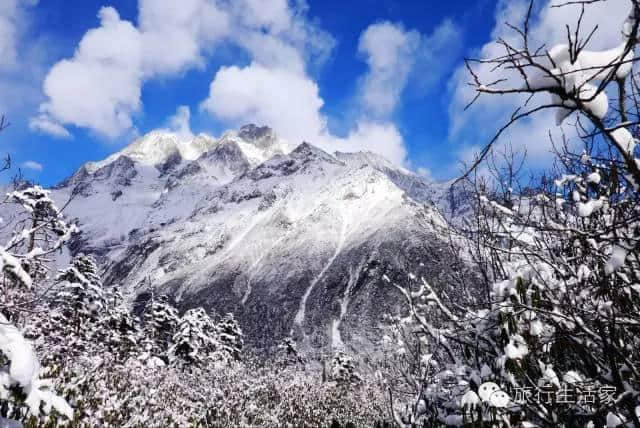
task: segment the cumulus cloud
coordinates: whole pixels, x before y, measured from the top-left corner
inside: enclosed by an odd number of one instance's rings
[[[16,38],[16,27],[14,21],[14,16],[16,12],[15,2],[10,1],[5,4],[4,2],[0,7],[0,67],[7,67],[15,64],[16,54],[15,40]]]
[[[438,80],[450,65],[461,44],[461,33],[450,20],[444,20],[430,35],[424,35],[415,30],[406,30],[402,24],[384,21],[369,26],[360,37],[358,51],[366,60],[369,70],[363,79],[360,90],[360,96],[363,106],[372,114],[383,117],[390,115],[396,108],[410,79],[418,86],[426,87]]]
[[[29,160],[24,162],[21,165],[23,168],[39,172],[43,170],[43,165],[35,161]]]
[[[44,72],[42,65],[51,49],[47,49],[42,40],[38,39],[27,40],[31,24],[30,13],[33,7],[38,3],[34,0],[0,0],[0,95],[0,113],[10,113],[13,123],[19,123],[27,110],[32,111],[36,108],[41,99],[40,88]]]
[[[305,18],[305,3],[300,1],[291,6],[287,0],[244,0],[237,2],[221,2],[214,0],[187,0],[179,2],[152,0],[139,0],[138,26],[121,19],[116,9],[107,6],[99,11],[100,26],[88,31],[83,37],[73,57],[60,61],[51,68],[42,86],[47,99],[41,106],[39,116],[33,120],[32,129],[49,132],[55,136],[66,136],[68,132],[60,129],[67,125],[87,128],[113,139],[133,130],[133,117],[142,110],[141,94],[144,83],[153,78],[176,75],[195,67],[203,67],[209,54],[222,42],[238,46],[265,65],[295,70],[302,74],[306,60],[321,61],[333,47],[333,38]]]
[[[247,25],[259,25],[265,28],[281,28],[273,34],[255,33],[241,39],[253,61],[246,67],[224,67],[217,72],[211,84],[208,97],[200,107],[215,117],[235,126],[250,121],[268,124],[293,143],[308,141],[328,151],[371,151],[382,155],[396,164],[403,165],[407,163],[407,150],[402,136],[396,125],[390,121],[390,115],[398,105],[411,76],[418,68],[418,63],[432,62],[434,71],[443,60],[437,57],[437,53],[458,44],[460,37],[451,21],[445,21],[430,34],[426,36],[414,30],[405,30],[402,25],[386,22],[373,24],[361,34],[358,50],[368,65],[357,95],[360,110],[350,131],[343,137],[333,136],[327,127],[327,118],[322,111],[324,103],[317,84],[307,70],[314,59],[307,53],[315,51],[308,46],[315,43],[316,56],[321,57],[332,44],[313,30],[313,26],[297,26],[294,15],[286,19],[281,8],[274,7],[274,11],[266,14],[261,19],[271,16],[271,25],[252,16],[252,5],[247,2]]]
[[[209,98],[203,102],[202,107],[210,113],[224,120],[228,120],[237,125],[248,120],[268,124],[294,143],[312,139],[325,133],[325,123],[319,111],[323,104],[318,87],[310,78],[298,72],[281,68],[270,68],[254,63],[249,66],[241,68],[235,66],[225,67],[218,71],[211,84]]]
[[[190,122],[191,114],[189,106],[179,106],[177,109],[175,114],[168,119],[169,130],[177,135],[184,140],[191,140],[194,136],[190,126]]]
[[[141,95],[144,84],[151,79],[175,76],[194,68],[203,67],[219,45],[231,45],[245,51],[250,64],[224,66],[214,73],[207,98],[200,105],[201,109],[225,124],[236,126],[249,122],[264,123],[276,129],[279,134],[295,143],[305,140],[331,151],[370,150],[381,154],[398,164],[406,163],[407,151],[401,134],[390,118],[410,80],[425,82],[439,74],[444,53],[460,40],[453,23],[445,21],[429,35],[405,29],[399,24],[375,23],[362,34],[358,50],[369,67],[360,87],[362,113],[356,117],[350,131],[343,138],[332,135],[327,128],[327,118],[322,111],[324,102],[313,74],[330,56],[335,43],[333,37],[308,18],[308,6],[304,0],[241,0],[230,2],[211,0],[185,0],[178,4],[167,0],[139,0],[137,24],[122,19],[115,8],[105,7],[99,11],[99,26],[88,31],[82,38],[73,56],[58,62],[49,71],[43,85],[46,101],[41,104],[39,114],[31,120],[30,129],[63,138],[70,138],[70,126],[87,128],[112,139],[134,131],[134,119],[143,109]],[[184,136],[191,136],[189,107],[181,106],[168,121],[168,128]]]
[[[249,27],[256,28],[262,28],[269,32],[278,33],[285,31],[290,27],[292,18],[291,11],[287,0],[240,0],[234,3],[234,7],[242,23]]]
[[[200,67],[204,65],[205,59],[205,54],[211,51],[219,41],[230,34],[231,18],[229,12],[219,7],[215,1],[193,0],[184,0],[179,2],[152,0],[139,0],[139,30],[144,48],[142,54],[144,76],[167,75],[178,73],[192,67]]]
[[[381,123],[362,120],[357,124],[355,129],[345,138],[330,138],[322,142],[326,148],[330,147],[334,150],[347,152],[360,151],[370,151],[381,155],[395,164],[401,166],[406,164],[407,158],[407,152],[404,140],[398,129],[394,124],[387,122]]]
[[[266,66],[275,67],[284,67],[301,73],[309,66],[321,66],[329,57],[335,45],[335,41],[333,37],[308,18],[308,6],[304,0],[239,0],[231,3],[232,15],[237,17],[233,30],[233,36],[235,43],[247,50],[253,60]]]
[[[132,130],[133,116],[142,109],[141,94],[144,82],[154,77],[171,75],[182,72],[190,68],[204,66],[204,54],[214,48],[215,43],[229,34],[229,14],[218,8],[216,1],[202,0],[186,0],[179,3],[153,0],[139,0],[139,26],[122,19],[114,7],[104,7],[99,11],[100,26],[90,30],[84,35],[73,57],[59,62],[52,67],[44,81],[43,90],[49,100],[41,105],[41,115],[32,121],[32,129],[47,132],[54,136],[67,136],[68,131],[61,131],[66,124],[90,129],[110,138],[118,137]]]
[[[399,165],[405,164],[407,153],[403,138],[395,125],[389,122],[370,121],[364,117],[360,118],[350,133],[342,138],[332,135],[327,129],[326,118],[321,111],[324,101],[320,96],[318,86],[309,76],[294,69],[276,68],[267,67],[257,63],[253,63],[246,67],[225,67],[218,71],[210,87],[209,97],[201,104],[201,108],[218,118],[237,126],[248,121],[269,124],[282,136],[295,144],[307,141],[330,152],[372,151]]]
[[[394,110],[399,101],[401,94],[407,83],[409,74],[413,67],[415,54],[420,44],[420,34],[416,31],[405,31],[402,26],[388,22],[384,22],[369,26],[361,36],[358,49],[361,54],[365,56],[370,70],[365,77],[361,91],[362,101],[365,107],[375,114],[382,115],[388,115]]]
[[[450,82],[451,102],[449,107],[450,127],[450,140],[454,145],[467,147],[459,152],[468,159],[476,149],[489,141],[495,133],[509,118],[515,109],[523,104],[526,98],[522,96],[482,96],[467,112],[462,111],[475,95],[474,90],[466,84],[471,79],[464,66],[459,66]],[[562,133],[570,137],[575,135],[572,126],[557,127],[551,111],[547,111],[516,123],[503,136],[500,143],[510,143],[517,149],[526,148],[529,160],[534,164],[543,164],[549,159],[551,148],[549,131],[558,142]],[[601,49],[614,47],[621,42],[620,26],[629,13],[631,3],[627,1],[593,3],[586,7],[582,25],[584,35],[588,34],[597,24],[597,29],[589,45],[589,49]],[[580,5],[552,8],[551,4],[558,3],[548,1],[535,10],[530,27],[530,46],[540,46],[544,44],[549,49],[556,44],[566,42],[566,24],[574,28],[580,13]],[[529,4],[529,0],[500,0],[496,8],[496,25],[491,34],[492,40],[503,39],[518,46],[519,36],[506,26],[505,21],[517,26],[523,23]],[[489,65],[474,66],[474,70],[484,81],[493,81],[499,78],[507,79],[501,84],[506,86],[513,85],[521,79],[517,73],[504,72],[499,75],[493,73]],[[473,56],[483,58],[497,57],[504,54],[504,48],[494,42],[483,45]],[[550,101],[546,94],[529,101],[529,107]]]
[[[41,111],[50,123],[64,124],[69,123],[77,126],[90,128],[110,137],[115,137],[132,128],[131,116],[141,108],[140,96],[142,76],[141,71],[142,49],[140,33],[130,22],[121,20],[117,11],[111,7],[104,7],[99,11],[100,27],[89,31],[83,37],[72,59],[61,60],[51,69],[44,82],[43,88],[48,101],[41,106]]]
[[[317,84],[308,77],[289,70],[265,67],[255,63],[243,68],[235,67],[227,67],[218,71],[211,85],[209,96],[200,107],[219,118],[230,121],[236,126],[246,122],[248,118],[259,123],[269,124],[281,135],[295,144],[307,141],[330,152],[339,151],[349,152],[358,151],[369,151],[377,153],[399,165],[405,164],[407,153],[403,138],[394,124],[387,122],[376,122],[361,118],[350,133],[344,138],[334,136],[328,131],[325,118],[321,111],[323,104]]]
[[[450,71],[463,47],[463,42],[462,31],[459,26],[449,19],[444,19],[435,29],[431,34],[422,36],[420,47],[416,55],[416,63],[410,78],[416,82],[418,88],[423,90],[431,87],[441,79]]]
[[[330,152],[339,151],[350,152],[363,150],[374,152],[399,165],[405,164],[407,153],[403,138],[395,125],[389,122],[381,122],[371,121],[363,117],[358,120],[353,129],[345,138],[336,137],[329,132],[326,125],[326,117],[320,112],[324,102],[320,96],[317,84],[306,75],[287,69],[267,67],[254,63],[242,69],[236,66],[221,68],[217,73],[211,85],[209,97],[201,104],[201,108],[218,118],[228,121],[235,126],[250,121],[271,125],[282,136],[295,144],[307,141]]]

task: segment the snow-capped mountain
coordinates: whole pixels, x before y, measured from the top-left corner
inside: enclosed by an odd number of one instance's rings
[[[87,164],[53,191],[60,204],[75,194],[66,212],[77,219],[84,234],[72,245],[72,251],[96,254],[106,266],[105,283],[118,284],[133,303],[147,298],[151,289],[171,295],[182,309],[199,306],[220,312],[234,311],[247,335],[248,340],[260,346],[269,346],[290,333],[311,346],[366,346],[367,336],[381,321],[381,315],[398,304],[398,291],[380,281],[383,271],[402,276],[408,272],[423,273],[435,280],[448,260],[434,226],[443,222],[432,202],[442,192],[438,186],[371,153],[328,153],[307,143],[294,146],[278,138],[270,128],[249,125],[216,139],[201,135],[190,141],[181,141],[175,135],[154,131],[104,161]]]

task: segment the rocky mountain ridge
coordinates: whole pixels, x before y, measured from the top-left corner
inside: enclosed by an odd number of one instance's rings
[[[83,232],[71,251],[95,254],[104,265],[106,285],[118,285],[131,302],[145,300],[151,291],[169,294],[182,309],[202,305],[209,310],[235,312],[251,343],[266,349],[289,334],[313,348],[366,348],[376,336],[375,331],[383,313],[394,310],[399,301],[398,291],[380,281],[382,271],[404,275],[410,271],[438,279],[448,258],[436,226],[444,224],[434,202],[443,193],[442,188],[372,153],[328,153],[306,142],[295,147],[279,138],[270,128],[248,125],[217,140],[201,135],[190,141],[181,141],[174,135],[158,132],[151,133],[104,161],[87,164],[52,192],[59,202],[75,195],[66,212],[77,219]]]

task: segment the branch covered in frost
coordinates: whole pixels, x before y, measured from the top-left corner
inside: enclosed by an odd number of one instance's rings
[[[585,8],[591,2],[570,2],[566,4],[582,4],[582,10],[574,33],[567,28],[567,43],[557,45],[548,49],[545,45],[535,48],[530,45],[529,30],[533,0],[521,28],[509,25],[519,36],[519,46],[502,39],[496,42],[504,48],[505,54],[494,58],[465,61],[472,80],[469,84],[476,89],[476,95],[466,108],[470,107],[483,95],[524,94],[530,96],[526,103],[514,111],[511,117],[482,150],[473,164],[459,180],[466,178],[485,158],[504,131],[516,122],[544,110],[555,109],[557,125],[561,124],[571,113],[576,112],[588,118],[592,125],[621,156],[636,184],[640,184],[640,168],[633,152],[635,144],[631,143],[628,128],[636,123],[629,123],[625,101],[627,97],[625,88],[637,59],[634,53],[640,21],[640,3],[636,0],[630,0],[631,11],[621,30],[622,38],[618,45],[607,50],[593,51],[586,49],[596,28],[585,38],[581,37],[581,26]],[[606,88],[615,83],[619,90],[619,102],[616,131],[605,125],[605,118],[612,116]],[[538,94],[549,94],[551,102],[532,107],[526,106]]]

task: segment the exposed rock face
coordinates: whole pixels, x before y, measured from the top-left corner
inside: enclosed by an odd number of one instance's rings
[[[239,129],[238,135],[241,139],[264,145],[267,145],[278,139],[272,129],[266,126],[259,127],[253,124],[249,124]]]
[[[279,139],[270,128],[249,125],[216,141],[202,135],[192,142],[178,142],[170,135],[151,133],[120,154],[82,168],[55,190],[54,197],[64,200],[78,185],[84,189],[66,209],[78,219],[85,234],[73,244],[72,250],[95,253],[106,265],[105,283],[119,285],[132,303],[141,300],[151,287],[171,295],[183,310],[197,305],[220,312],[234,311],[247,335],[248,342],[267,348],[291,333],[311,348],[346,347],[362,349],[378,336],[376,329],[383,313],[392,311],[399,301],[398,291],[381,281],[383,273],[405,282],[408,271],[426,276],[436,282],[450,261],[435,227],[443,221],[432,202],[443,192],[441,188],[370,153],[329,154],[306,142],[294,148]]]

